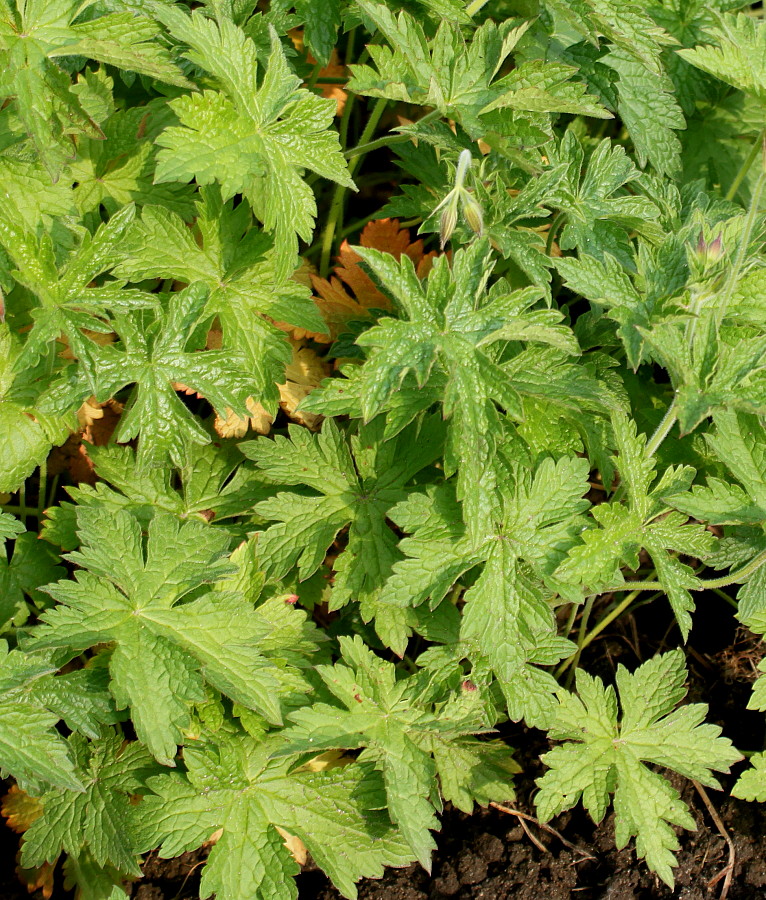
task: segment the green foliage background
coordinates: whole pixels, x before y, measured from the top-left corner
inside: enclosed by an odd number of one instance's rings
[[[62,859],[68,883],[89,900],[118,900],[148,850],[170,858],[219,836],[203,869],[201,898],[289,900],[298,868],[283,838],[297,836],[345,896],[354,898],[356,881],[417,860],[428,869],[444,800],[464,810],[513,797],[514,751],[491,734],[508,720],[546,730],[553,743],[535,800],[543,821],[581,802],[597,822],[614,803],[616,837],[672,887],[678,826],[692,829],[694,820],[663,772],[669,768],[710,787],[742,757],[698,704],[685,704],[685,643],[697,618],[695,595],[715,590],[752,633],[766,634],[766,269],[763,245],[766,172],[766,21],[743,0],[408,0],[203,0],[0,0],[0,490],[4,492],[0,570],[0,766],[29,797],[21,861],[29,869]],[[395,215],[423,234],[429,262],[367,244],[356,257],[381,303],[333,323],[306,283],[307,265],[325,279],[343,237],[357,242],[365,222]],[[646,593],[673,609],[677,646],[607,684],[579,667],[581,651]],[[289,429],[279,404],[298,340],[332,374],[307,396]],[[120,418],[107,446],[80,445],[83,410],[111,405]],[[50,474],[51,450],[66,443],[95,467],[91,482]],[[766,801],[766,756],[756,752],[732,789],[736,797]],[[274,426],[271,434],[223,439],[214,418],[253,417],[254,404]],[[755,684],[749,707],[766,711],[766,679]],[[344,91],[344,109],[322,93],[333,86]]]

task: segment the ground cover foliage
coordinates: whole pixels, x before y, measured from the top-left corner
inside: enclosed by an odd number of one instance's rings
[[[49,884],[54,865],[84,900],[120,899],[148,851],[170,858],[210,843],[199,895],[224,900],[289,900],[307,850],[345,897],[356,897],[355,881],[416,860],[428,870],[444,801],[464,811],[511,799],[519,765],[495,729],[512,720],[548,732],[535,804],[543,822],[580,803],[597,823],[614,808],[616,837],[672,887],[679,829],[696,826],[669,771],[711,788],[743,755],[686,695],[685,646],[700,590],[715,591],[750,632],[766,634],[766,270],[763,241],[766,170],[766,22],[759,6],[735,0],[409,0],[204,0],[3,0],[0,4],[0,424],[1,556],[0,770],[16,782],[3,811],[23,836],[19,863],[30,883]],[[677,624],[670,649],[607,682],[579,666],[580,654],[614,619],[646,601],[669,604]],[[732,791],[738,798],[766,802],[766,753],[753,753]],[[766,711],[766,677],[756,681],[748,707]]]

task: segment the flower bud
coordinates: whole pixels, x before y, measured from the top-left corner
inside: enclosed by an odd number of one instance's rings
[[[715,262],[723,256],[724,252],[722,234],[720,233],[709,243],[705,241],[703,232],[700,232],[696,248],[697,255],[705,264]]]
[[[445,208],[442,213],[440,227],[440,239],[441,249],[443,250],[447,242],[452,235],[456,226],[458,214],[456,203],[450,202]]]
[[[479,236],[483,235],[483,212],[480,204],[475,197],[465,190],[462,195],[462,206],[466,221],[468,225],[475,234]]]

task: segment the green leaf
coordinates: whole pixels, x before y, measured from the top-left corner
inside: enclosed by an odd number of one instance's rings
[[[472,139],[488,138],[490,132],[505,135],[514,133],[507,124],[534,122],[544,141],[551,112],[580,114],[607,118],[611,115],[578,83],[572,81],[573,68],[560,63],[535,61],[519,64],[510,74],[496,78],[504,63],[530,24],[510,19],[499,26],[490,20],[475,30],[469,43],[462,35],[454,16],[445,15],[434,38],[429,40],[419,20],[404,10],[397,15],[381,4],[358,0],[358,6],[385,37],[393,49],[372,43],[368,49],[375,66],[351,65],[353,76],[348,88],[356,93],[434,107],[444,116],[458,121]]]
[[[657,579],[667,594],[685,640],[691,628],[691,613],[695,606],[690,591],[701,588],[701,583],[690,568],[671,553],[682,553],[695,558],[703,558],[712,550],[713,536],[701,525],[688,523],[685,515],[665,511],[666,497],[673,495],[675,486],[688,487],[695,472],[690,468],[668,469],[655,485],[655,461],[645,452],[646,436],[637,434],[635,423],[622,414],[614,413],[612,419],[618,450],[616,465],[628,495],[628,505],[614,501],[593,507],[593,516],[599,525],[582,533],[583,543],[570,550],[568,556],[555,573],[555,577],[566,583],[581,583],[588,593],[599,592],[625,582],[620,568],[625,565],[634,570],[639,567],[639,552],[642,547],[647,550],[656,569]]]
[[[608,807],[610,795],[614,794],[616,844],[621,849],[635,835],[637,854],[673,889],[673,868],[678,864],[673,852],[680,847],[672,825],[694,830],[695,823],[678,793],[662,775],[645,766],[645,762],[665,767],[711,787],[720,787],[711,771],[728,772],[731,765],[741,758],[728,739],[720,736],[721,728],[703,723],[708,707],[698,703],[675,708],[685,695],[686,670],[682,650],[676,650],[654,657],[631,674],[620,664],[616,677],[623,717],[619,719],[615,690],[579,669],[575,677],[578,695],[562,695],[559,714],[549,736],[566,742],[541,757],[550,770],[536,781],[540,790],[535,799],[541,821],[546,821],[566,809],[572,808],[580,799],[596,823],[601,821]]]
[[[71,161],[66,172],[77,182],[71,196],[82,215],[93,214],[102,204],[112,216],[123,207],[133,203],[140,208],[148,205],[161,206],[178,214],[187,222],[194,214],[192,189],[185,185],[176,184],[154,185],[157,150],[154,142],[159,134],[174,118],[164,99],[154,99],[144,105],[115,110],[99,124],[104,138],[81,137],[78,142],[76,158]]]
[[[577,0],[573,3],[566,0],[547,0],[547,4],[563,16],[567,23],[592,43],[597,44],[599,34],[603,35],[612,43],[656,72],[661,71],[660,51],[665,47],[675,45],[676,40],[654,21],[643,4],[631,1],[617,3],[607,0]]]
[[[383,774],[389,816],[400,830],[408,846],[426,870],[430,871],[432,850],[436,847],[430,832],[438,827],[434,806],[433,783],[436,773],[431,735],[441,744],[440,752],[446,752],[445,743],[485,729],[481,711],[477,706],[467,715],[458,707],[454,718],[446,711],[431,711],[428,704],[414,704],[418,683],[416,677],[397,680],[394,666],[376,657],[357,635],[354,639],[340,637],[342,661],[332,666],[319,666],[316,671],[341,705],[318,703],[291,713],[290,718],[295,724],[283,732],[288,744],[279,750],[279,756],[333,748],[368,747],[359,760],[371,760]]]
[[[369,765],[354,764],[320,772],[292,770],[289,763],[268,761],[268,750],[276,746],[274,742],[258,745],[246,738],[186,750],[187,774],[158,777],[148,781],[153,793],[145,798],[135,816],[142,850],[160,846],[159,855],[167,859],[200,846],[220,827],[223,832],[210,853],[201,878],[200,897],[215,895],[220,900],[238,900],[244,896],[258,900],[294,900],[298,894],[292,878],[299,870],[276,827],[300,837],[316,861],[346,897],[356,898],[355,881],[363,877],[381,877],[384,865],[404,866],[412,857],[381,809],[386,801],[381,784]]]
[[[6,641],[0,643],[0,687],[3,699],[0,705],[0,767],[11,775],[23,786],[37,787],[41,782],[71,791],[83,791],[83,784],[75,770],[67,745],[55,729],[60,717],[46,708],[40,697],[30,696],[36,681],[51,674],[57,668],[48,655],[25,654],[18,650],[9,651]]]
[[[643,339],[637,327],[649,325],[653,305],[637,290],[627,272],[614,256],[606,252],[600,260],[582,251],[578,257],[562,257],[554,260],[555,267],[564,278],[569,289],[608,310],[607,315],[619,323],[618,334],[625,346],[629,363],[635,370],[643,359]]]
[[[24,524],[10,514],[5,512],[0,512],[0,539],[4,541],[9,539],[13,539],[24,532],[26,530]]]
[[[564,214],[566,223],[561,233],[559,243],[562,250],[577,249],[603,260],[606,254],[611,254],[632,269],[632,254],[628,244],[626,232],[645,227],[660,213],[654,203],[646,197],[627,193],[625,186],[638,179],[641,175],[622,146],[605,139],[597,145],[585,166],[583,145],[572,130],[568,130],[551,156],[550,164],[564,167],[565,177],[552,186],[544,202]]]
[[[105,401],[129,385],[136,384],[126,411],[121,418],[114,440],[125,442],[139,436],[138,460],[141,467],[166,465],[167,458],[179,465],[183,465],[189,444],[208,444],[211,438],[177,396],[175,385],[180,384],[203,395],[216,410],[224,414],[227,406],[242,415],[247,415],[245,403],[252,387],[251,380],[235,356],[222,350],[197,351],[199,333],[197,328],[207,302],[208,292],[203,284],[196,283],[182,291],[170,294],[165,307],[148,314],[115,314],[114,326],[121,342],[96,348],[93,354],[97,376],[97,398]]]
[[[147,206],[121,249],[122,262],[116,267],[116,273],[132,280],[151,278],[170,278],[187,283],[202,283],[209,291],[205,312],[218,317],[223,333],[223,348],[241,358],[252,378],[251,393],[264,403],[274,405],[279,397],[276,385],[284,381],[284,367],[291,361],[291,350],[285,334],[269,320],[282,321],[310,331],[323,331],[325,325],[305,287],[288,277],[278,277],[276,255],[268,237],[252,226],[252,217],[247,202],[242,202],[234,209],[233,200],[223,205],[218,188],[203,188],[197,207],[198,241],[179,216],[162,207]]]
[[[607,54],[601,61],[619,74],[616,86],[618,97],[617,110],[632,139],[639,162],[644,167],[649,160],[659,173],[674,177],[681,173],[681,143],[674,131],[686,128],[684,115],[674,95],[674,84],[666,74],[657,72],[636,58],[632,52],[624,49],[617,49]]]
[[[295,5],[297,14],[304,20],[304,40],[310,52],[321,66],[327,66],[332,51],[336,46],[338,32],[341,22],[341,0],[297,0]]]
[[[732,795],[743,800],[761,802],[766,802],[766,753],[754,753],[749,759],[751,766],[742,773],[732,789]]]
[[[188,58],[207,71],[221,88],[219,92],[207,90],[169,102],[181,125],[168,127],[156,140],[161,148],[155,180],[159,183],[196,180],[200,186],[218,182],[225,202],[238,193],[244,194],[267,231],[274,232],[278,263],[277,276],[285,276],[293,266],[298,237],[310,242],[316,213],[313,192],[301,177],[306,169],[345,186],[354,187],[340,151],[337,133],[329,128],[335,114],[335,101],[322,99],[299,86],[301,80],[290,71],[277,33],[271,32],[271,52],[263,79],[258,84],[256,46],[242,30],[226,18],[214,23],[198,11],[189,16],[176,8],[165,8],[157,13],[174,35],[189,46]]]
[[[17,625],[23,625],[30,613],[24,596],[29,596],[36,604],[45,605],[46,598],[37,590],[42,586],[64,575],[66,571],[57,564],[58,556],[52,548],[39,541],[36,535],[28,533],[18,537],[15,543],[12,557],[8,560],[0,558],[0,630],[4,629],[12,621]]]
[[[20,368],[33,365],[63,333],[70,349],[80,362],[81,377],[86,381],[91,393],[95,392],[96,343],[84,334],[83,329],[103,334],[110,333],[109,312],[152,306],[155,299],[137,289],[124,289],[121,282],[101,282],[100,276],[111,271],[117,260],[117,252],[135,215],[135,208],[131,205],[126,206],[98,228],[92,236],[85,230],[79,245],[61,267],[56,264],[56,247],[51,235],[44,231],[39,234],[27,227],[10,199],[0,200],[0,209],[4,214],[0,229],[0,242],[15,266],[11,273],[17,282],[33,294],[39,303],[32,311],[33,326],[26,339],[22,354],[16,364]]]
[[[176,748],[190,722],[189,703],[202,699],[202,678],[235,701],[262,714],[270,723],[281,721],[280,696],[302,687],[296,671],[289,669],[284,679],[278,666],[267,658],[260,646],[271,629],[241,595],[203,590],[233,570],[225,558],[229,536],[194,520],[181,524],[174,516],[158,513],[149,524],[146,551],[142,545],[140,524],[127,511],[82,508],[77,515],[83,548],[67,557],[81,565],[74,581],[61,581],[49,587],[50,594],[62,604],[43,614],[44,625],[35,630],[31,647],[70,647],[80,650],[105,642],[115,644],[109,665],[112,692],[120,709],[130,706],[137,735],[161,763],[172,766]],[[193,591],[194,598],[178,603]],[[276,656],[282,647],[277,640]]]
[[[499,508],[494,511],[490,531],[482,543],[475,545],[466,535],[448,491],[432,492],[427,500],[417,496],[393,509],[391,516],[398,526],[414,534],[399,545],[408,558],[394,565],[394,571],[381,596],[381,602],[397,605],[417,605],[429,598],[434,609],[461,576],[481,565],[477,581],[466,592],[460,635],[463,653],[476,665],[484,663],[496,676],[512,719],[524,719],[533,727],[545,727],[555,706],[556,681],[537,665],[552,665],[572,651],[567,640],[556,641],[551,610],[543,598],[540,582],[546,581],[575,542],[584,522],[582,514],[589,504],[581,498],[587,490],[587,464],[574,458],[544,459],[532,476],[520,467],[499,486]]]
[[[667,502],[684,513],[711,524],[754,524],[766,521],[766,456],[763,449],[766,438],[766,431],[758,417],[732,411],[722,411],[715,414],[715,432],[706,436],[706,440],[716,454],[742,486],[715,478],[708,478],[706,487],[694,486],[690,492],[667,497]]]
[[[273,442],[261,439],[240,444],[240,449],[258,464],[262,477],[275,485],[300,485],[310,488],[314,494],[282,492],[254,507],[257,513],[273,523],[258,538],[258,554],[270,573],[280,579],[297,563],[300,580],[308,579],[318,568],[341,529],[348,527],[348,544],[334,562],[335,578],[329,608],[338,610],[352,599],[359,601],[364,622],[378,616],[389,618],[394,611],[378,606],[380,592],[394,562],[400,557],[396,550],[396,536],[385,521],[392,506],[407,496],[407,485],[419,472],[436,461],[443,447],[443,426],[434,416],[411,426],[389,442],[383,440],[384,420],[380,417],[350,437],[350,447],[333,421],[327,419],[319,436],[297,426],[289,426],[290,439],[277,436]],[[382,637],[401,655],[410,632],[411,618],[400,612],[398,628],[380,628]]]
[[[146,13],[122,12],[81,19],[82,5],[70,0],[58,0],[52,4],[39,0],[24,3],[7,1],[0,12],[0,57],[2,64],[0,95],[15,99],[16,111],[40,158],[54,180],[74,153],[70,135],[74,132],[98,139],[102,135],[97,123],[80,101],[66,69],[58,67],[57,59],[81,56],[182,87],[190,86],[168,51],[157,42],[159,27]]]
[[[109,863],[127,875],[140,876],[135,839],[129,826],[131,805],[130,796],[142,789],[145,779],[157,769],[149,752],[137,741],[123,747],[122,736],[105,729],[96,741],[88,742],[77,734],[68,741],[85,789],[76,791],[59,788],[47,792],[40,797],[42,813],[25,832],[22,853],[22,865],[29,868],[55,862],[62,850],[72,857],[78,857],[86,846],[96,863],[102,866]]]
[[[763,22],[741,12],[737,15],[717,15],[715,24],[707,29],[704,36],[707,40],[696,48],[677,50],[678,55],[696,67],[755,98],[762,104],[766,104],[766,29]]]
[[[361,408],[367,421],[388,407],[389,401],[411,371],[421,388],[437,377],[443,377],[442,403],[445,417],[449,419],[445,469],[448,475],[458,471],[458,494],[464,505],[464,515],[471,535],[479,539],[486,530],[496,478],[493,463],[500,418],[498,406],[517,419],[522,416],[519,394],[495,361],[494,344],[503,340],[549,344],[573,355],[580,351],[569,328],[561,324],[559,312],[531,308],[542,293],[535,288],[513,291],[502,279],[486,290],[493,266],[487,241],[481,240],[455,254],[451,269],[447,257],[438,257],[426,282],[421,283],[408,256],[404,255],[398,263],[391,256],[369,248],[356,248],[376,280],[401,310],[402,319],[384,318],[357,339],[357,343],[370,350],[360,376]]]
[[[638,328],[655,358],[669,371],[676,394],[677,415],[682,433],[690,432],[709,416],[720,410],[739,410],[761,414],[766,413],[766,392],[762,373],[766,365],[766,339],[760,334],[754,335],[746,328],[721,330],[718,319],[724,312],[709,305],[697,311],[695,328],[686,331],[692,317],[669,317],[652,325],[650,329]]]

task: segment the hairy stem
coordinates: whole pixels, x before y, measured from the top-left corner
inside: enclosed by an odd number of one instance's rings
[[[761,148],[766,133],[766,129],[758,135],[742,165],[726,194],[725,199],[729,201],[733,200],[739,188],[747,175]]]
[[[559,211],[554,217],[550,225],[548,232],[545,251],[546,255],[550,256],[556,234],[561,224],[565,217],[565,213]]]
[[[48,477],[47,459],[41,463],[39,473],[38,506],[37,514],[38,516],[38,529],[41,527],[45,508],[47,504],[47,486]]]
[[[670,432],[677,419],[677,409],[676,400],[674,399],[668,408],[663,418],[647,443],[646,448],[646,453],[648,457],[653,456]]]
[[[556,673],[557,678],[570,666],[572,666],[572,670],[568,676],[566,686],[568,690],[571,685],[574,671],[577,667],[585,642],[587,631],[587,625],[596,597],[594,596],[587,598],[583,611],[580,624],[576,652],[560,666]]]

